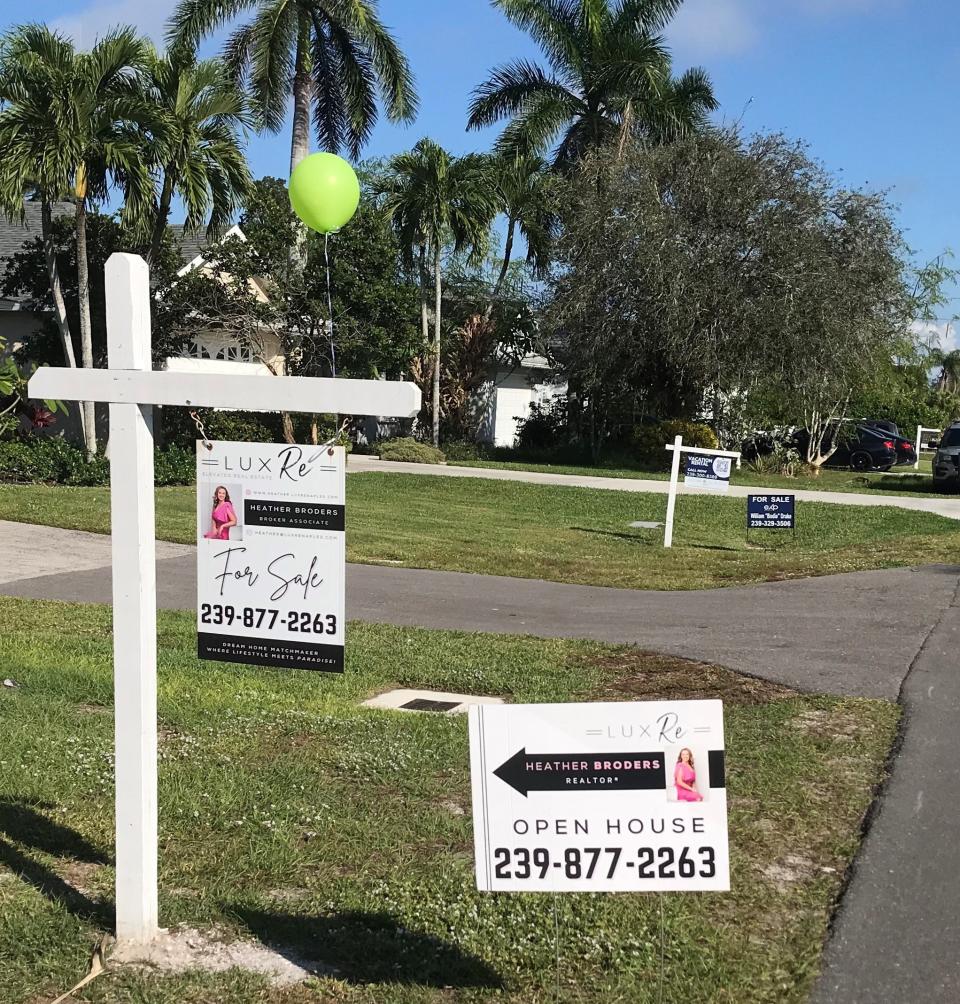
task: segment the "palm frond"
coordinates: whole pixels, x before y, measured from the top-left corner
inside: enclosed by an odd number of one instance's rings
[[[494,69],[487,80],[474,90],[469,108],[468,130],[484,128],[512,115],[518,115],[526,109],[531,101],[547,98],[558,100],[578,99],[558,80],[536,64],[525,60],[518,60]]]
[[[194,50],[201,39],[212,33],[244,11],[256,5],[259,0],[181,0],[170,19],[166,36],[168,47],[183,46]]]
[[[583,38],[579,24],[579,0],[494,0],[494,6],[501,10],[514,25],[527,32],[540,47],[555,73],[564,74],[572,70],[582,70],[584,58]]]
[[[260,10],[254,23],[251,38],[251,66],[249,82],[255,109],[263,127],[273,132],[279,131],[286,116],[288,99],[294,68],[298,23],[296,6],[293,0],[269,0]]]
[[[529,101],[526,105],[510,122],[496,143],[495,150],[498,155],[504,157],[521,158],[545,153],[550,150],[559,135],[571,121],[577,121],[585,112],[581,100],[565,92],[561,94],[542,94]]]
[[[619,34],[640,31],[644,33],[660,33],[678,13],[683,4],[683,0],[619,0],[613,20],[614,31]]]

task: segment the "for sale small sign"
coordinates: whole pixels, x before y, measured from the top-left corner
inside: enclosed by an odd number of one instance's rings
[[[727,492],[729,488],[732,465],[732,458],[724,456],[714,456],[706,454],[691,453],[686,456],[685,476],[684,481],[685,485],[723,493]]]
[[[477,885],[481,891],[685,891],[730,889],[722,701],[678,701],[668,702],[470,706],[469,720]]]
[[[344,669],[345,549],[345,450],[341,447],[217,442],[197,444],[198,656],[203,659],[294,669],[340,672]]]
[[[747,529],[795,529],[795,495],[747,495]]]

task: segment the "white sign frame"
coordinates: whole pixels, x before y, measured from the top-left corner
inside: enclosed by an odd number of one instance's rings
[[[158,907],[156,611],[153,404],[315,413],[322,412],[412,418],[420,412],[422,394],[414,383],[252,375],[188,374],[152,370],[149,271],[145,261],[137,255],[114,253],[104,266],[109,370],[40,367],[30,378],[28,392],[32,398],[102,402],[110,404],[111,522],[113,597],[116,796],[116,937],[121,942],[147,944],[159,937]]]
[[[741,453],[736,451],[715,450],[683,445],[682,436],[677,436],[673,444],[666,444],[665,449],[673,453],[666,514],[664,540],[664,548],[671,548],[673,543],[673,532],[676,504],[679,482],[680,463],[683,453],[689,453],[718,457],[727,457],[736,461],[737,470],[741,468]]]

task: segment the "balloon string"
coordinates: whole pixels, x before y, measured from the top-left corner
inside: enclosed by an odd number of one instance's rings
[[[329,254],[329,232],[324,233],[324,246],[326,273],[326,285],[328,312],[328,317],[331,367],[332,375],[335,378],[337,374],[336,365],[336,359],[334,337],[334,329],[331,284],[331,274]]]

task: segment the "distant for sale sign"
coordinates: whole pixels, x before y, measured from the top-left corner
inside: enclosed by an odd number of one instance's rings
[[[795,529],[795,495],[747,495],[747,529]]]
[[[469,718],[476,874],[480,891],[689,891],[730,889],[722,701],[678,701],[666,702],[470,706]]]
[[[685,485],[722,493],[726,493],[729,488],[732,465],[732,457],[721,457],[704,454],[691,453],[686,456],[685,476],[684,481]]]

